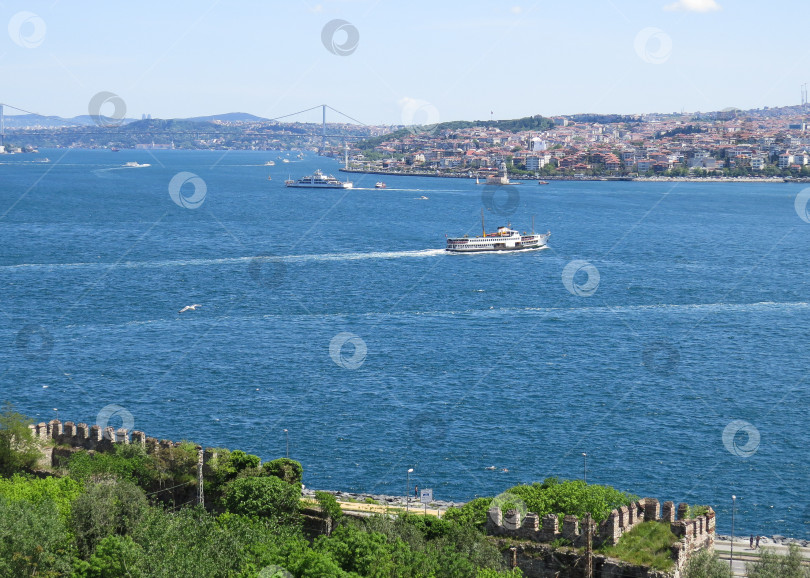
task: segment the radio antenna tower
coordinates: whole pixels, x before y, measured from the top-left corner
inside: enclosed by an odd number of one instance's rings
[[[807,107],[808,98],[808,94],[807,83],[801,85],[801,103],[803,108]]]

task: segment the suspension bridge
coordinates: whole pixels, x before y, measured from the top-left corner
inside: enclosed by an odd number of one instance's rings
[[[0,103],[0,146],[5,145],[6,132],[5,113],[6,108],[44,119],[65,123],[59,128],[72,128],[70,135],[99,135],[114,136],[117,132],[131,136],[145,136],[154,135],[155,129],[146,126],[141,130],[128,126],[138,121],[107,117],[102,115],[88,115],[94,121],[95,128],[88,124],[70,124],[71,120],[51,115],[44,115],[6,103]],[[363,127],[370,128],[367,124],[326,104],[320,104],[309,108],[271,118],[262,118],[255,123],[265,126],[259,128],[271,127],[283,120],[320,109],[322,112],[319,132],[316,128],[309,132],[303,131],[287,134],[273,134],[273,138],[282,138],[321,137],[321,148],[326,149],[328,138],[339,138],[345,140],[363,140],[371,135],[362,135],[328,132],[330,123],[327,122],[327,109]],[[201,136],[214,136],[233,133],[233,129],[219,128],[214,124],[195,121],[202,126],[172,132],[172,134]],[[30,130],[14,129],[25,135],[54,135],[54,129],[39,129]],[[306,125],[317,125],[317,123],[302,122]],[[255,131],[246,131],[247,135]]]

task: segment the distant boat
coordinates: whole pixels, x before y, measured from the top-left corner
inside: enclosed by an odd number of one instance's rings
[[[272,180],[272,177],[270,176],[269,175],[267,180]]]
[[[419,197],[420,200],[428,200],[429,198],[430,197],[424,196],[424,195]]]
[[[384,182],[380,181],[375,184],[375,188],[380,189],[384,189],[386,188],[386,184]]]
[[[313,175],[309,175],[296,180],[289,179],[285,181],[285,186],[289,187],[306,188],[319,188],[342,189],[349,189],[353,188],[353,183],[347,180],[343,182],[331,175],[326,175],[319,170],[316,170]]]
[[[289,159],[285,158],[283,160],[282,158],[282,163],[288,163],[290,162]]]
[[[264,166],[275,166],[275,162],[271,160],[264,163]]]
[[[118,148],[113,147],[112,149],[111,147],[111,151],[114,152],[118,152],[121,150]]]
[[[540,180],[538,182],[539,185],[548,185],[549,183],[548,181]]]
[[[151,165],[147,163],[143,164],[137,163],[139,162],[128,162],[123,165],[123,166],[127,168],[137,168],[150,167]]]

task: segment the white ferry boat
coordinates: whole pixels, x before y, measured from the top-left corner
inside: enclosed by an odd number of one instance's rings
[[[130,168],[138,168],[149,167],[152,166],[148,163],[141,164],[137,162],[126,162],[123,166],[123,167]]]
[[[326,188],[349,189],[353,188],[353,183],[349,181],[340,181],[332,175],[324,175],[320,170],[316,170],[313,175],[303,177],[297,180],[289,179],[285,181],[285,186],[289,187],[310,188]]]
[[[447,238],[446,251],[453,252],[514,251],[540,248],[546,246],[550,233],[540,234],[520,232],[511,228],[511,226],[500,226],[495,233],[487,233],[484,226],[482,213],[482,236],[451,238]]]

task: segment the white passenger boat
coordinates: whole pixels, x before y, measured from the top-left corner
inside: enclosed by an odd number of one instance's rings
[[[482,212],[482,236],[467,236],[456,238],[447,238],[446,251],[453,252],[515,251],[541,248],[546,246],[551,233],[540,234],[520,232],[511,228],[511,226],[500,226],[495,233],[487,233],[484,226],[483,211]]]
[[[326,188],[349,189],[353,188],[353,183],[349,181],[341,181],[331,175],[324,175],[320,170],[316,170],[312,175],[306,176],[296,180],[289,179],[284,182],[287,187],[312,188]]]

